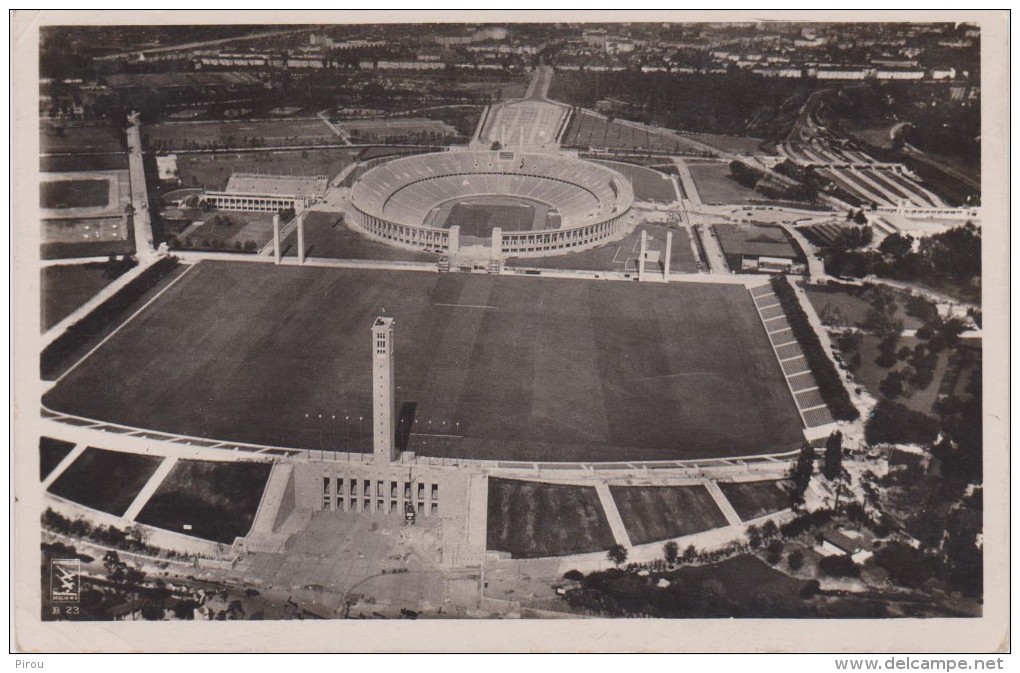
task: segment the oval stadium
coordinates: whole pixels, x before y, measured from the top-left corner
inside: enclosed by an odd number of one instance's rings
[[[355,185],[351,198],[355,221],[363,233],[386,242],[429,251],[457,254],[463,246],[486,246],[496,255],[537,256],[593,247],[622,234],[623,221],[635,198],[630,180],[608,167],[581,160],[550,154],[499,150],[436,153],[396,159],[370,170]]]

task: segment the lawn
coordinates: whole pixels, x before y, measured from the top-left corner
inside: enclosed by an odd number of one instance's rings
[[[40,268],[41,282],[41,309],[42,329],[45,331],[65,318],[115,280],[118,276],[129,268],[125,265],[117,267],[113,272],[108,264],[99,263],[48,266]]]
[[[231,544],[235,538],[247,535],[253,523],[272,467],[270,463],[256,462],[223,462],[188,460],[179,460],[136,518],[141,523],[214,541]],[[191,524],[191,530],[184,530],[185,524]]]
[[[286,119],[227,121],[163,122],[146,126],[142,130],[144,140],[151,146],[169,150],[209,148],[216,145],[236,148],[251,147],[253,139],[262,146],[273,147],[320,144],[341,144],[341,140],[323,121],[316,119]]]
[[[689,163],[688,165],[698,193],[702,201],[707,204],[738,204],[759,203],[768,200],[765,196],[737,182],[730,174],[730,169],[728,165],[723,163]]]
[[[204,154],[179,154],[177,159],[178,173],[182,186],[201,186],[211,190],[221,190],[225,188],[232,172],[241,173],[257,173],[281,175],[326,175],[332,178],[353,161],[359,149],[325,149],[285,150],[264,150],[244,152],[223,152]]]
[[[487,550],[510,552],[514,558],[529,558],[549,556],[560,556],[606,550],[615,543],[609,524],[594,487],[553,484],[494,478],[489,478],[488,484]]]
[[[861,364],[854,374],[856,381],[877,397],[881,397],[879,383],[893,371],[900,371],[909,367],[906,361],[899,361],[890,368],[884,368],[874,362],[881,352],[878,350],[879,338],[871,335],[865,335],[860,348]],[[912,410],[931,415],[933,411],[933,407],[938,398],[940,384],[949,366],[949,355],[946,350],[938,354],[938,361],[934,371],[933,380],[925,389],[917,390],[905,382],[904,388],[908,395],[897,397],[895,401],[901,403]],[[913,348],[923,342],[915,337],[902,337],[897,344],[897,350],[903,347],[913,350]]]
[[[40,207],[54,209],[105,207],[109,202],[109,195],[110,185],[108,180],[102,179],[82,179],[78,180],[54,180],[40,182]]]
[[[341,442],[304,421],[309,412],[369,417],[371,406],[369,325],[380,312],[396,318],[396,405],[416,404],[416,418],[457,431],[412,436],[410,449],[422,455],[554,461],[672,459],[774,452],[795,449],[801,440],[800,420],[750,298],[743,286],[704,284],[654,284],[262,265],[239,262],[202,262],[49,391],[43,401],[54,410],[159,431],[293,447],[334,448]]]
[[[761,138],[704,133],[687,133],[686,135],[695,140],[728,153],[743,154],[753,154],[762,152],[761,145],[765,141]]]
[[[496,203],[458,202],[453,205],[443,224],[443,229],[459,225],[463,236],[486,238],[490,237],[493,229],[499,227],[503,231],[523,231],[532,229],[535,218],[535,206],[519,203]]]
[[[786,482],[780,481],[755,481],[751,482],[718,482],[719,487],[743,522],[790,508],[790,498],[786,488]]]
[[[62,374],[137,311],[189,267],[170,265],[154,271],[147,270],[141,275],[152,274],[161,275],[149,285],[145,278],[136,278],[82,318],[70,326],[66,332],[48,345],[43,351],[41,359],[41,373],[44,380],[54,380]]]
[[[842,286],[831,283],[825,286],[806,285],[804,289],[808,298],[823,324],[836,327],[851,326],[861,327],[865,322],[869,311],[872,307],[868,300],[870,294],[877,290],[851,286]],[[905,310],[906,296],[901,292],[882,287],[879,291],[887,294],[895,299],[897,306],[891,319],[901,321],[906,329],[917,329],[923,325],[923,321],[915,316],[908,315]]]
[[[345,223],[339,222],[340,214],[311,211],[305,215],[304,223],[306,252],[308,257],[397,261],[435,262],[440,258],[438,254],[407,250],[369,239]],[[297,256],[297,235],[295,229],[281,244],[284,255]]]
[[[580,110],[576,110],[560,142],[565,147],[580,147],[643,150],[683,153],[701,151],[688,141],[675,135],[646,126],[636,126],[606,119]]]
[[[49,122],[42,122],[40,130],[40,148],[43,153],[75,153],[122,152],[125,141],[122,133],[117,131],[111,123],[99,126],[82,126],[68,125]]]
[[[683,228],[670,228],[657,224],[644,224],[637,227],[633,232],[622,239],[585,251],[535,258],[512,258],[506,261],[508,266],[556,269],[571,269],[595,271],[612,271],[637,272],[636,264],[640,248],[640,232],[645,229],[650,236],[649,249],[664,252],[664,244],[668,230],[673,232],[671,267],[671,273],[697,273],[697,263],[690,241],[689,229]],[[649,267],[661,273],[661,266],[652,263]],[[662,253],[659,260],[663,260]]]
[[[143,487],[162,462],[162,457],[120,452],[89,447],[49,486],[49,492],[82,505],[118,516],[122,516]]]
[[[705,487],[698,486],[609,486],[632,544],[642,544],[684,536],[728,525],[726,519]]]
[[[74,443],[43,436],[44,437],[40,437],[39,446],[40,480],[44,480],[75,447]]]
[[[653,169],[615,161],[593,161],[597,163],[607,166],[619,172],[631,180],[633,184],[634,196],[636,201],[647,201],[659,203],[674,203],[677,199],[677,194],[670,175]]]

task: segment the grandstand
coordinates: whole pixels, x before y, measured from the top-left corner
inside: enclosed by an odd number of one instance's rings
[[[352,201],[357,221],[365,232],[388,241],[445,252],[456,252],[459,234],[444,230],[442,221],[429,220],[429,214],[449,202],[487,196],[509,197],[528,205],[541,204],[559,219],[556,231],[528,229],[520,232],[498,232],[499,240],[493,242],[493,250],[518,253],[557,251],[602,242],[620,233],[620,218],[629,210],[634,198],[632,184],[616,171],[604,166],[554,155],[508,151],[428,153],[390,161],[367,172],[352,190]]]
[[[239,211],[271,212],[291,208],[297,211],[303,210],[324,197],[328,184],[328,177],[324,175],[312,176],[270,175],[247,173],[233,173],[223,191],[207,191],[200,199],[218,210]]]

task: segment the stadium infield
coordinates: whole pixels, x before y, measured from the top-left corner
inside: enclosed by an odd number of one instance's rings
[[[225,440],[293,447],[370,451],[371,441],[370,323],[380,312],[395,318],[396,399],[401,419],[411,428],[406,448],[422,455],[511,460],[582,461],[681,459],[756,454],[793,450],[802,442],[800,420],[748,294],[742,286],[702,284],[642,285],[618,282],[320,268],[204,261],[173,286],[60,381],[45,395],[44,404],[54,410],[146,429]]]

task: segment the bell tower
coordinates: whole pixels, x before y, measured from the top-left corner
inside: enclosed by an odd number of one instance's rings
[[[395,413],[395,399],[393,361],[393,318],[379,317],[374,322],[372,328],[373,368],[373,453],[375,462],[379,463],[395,461],[399,458],[394,435]]]

